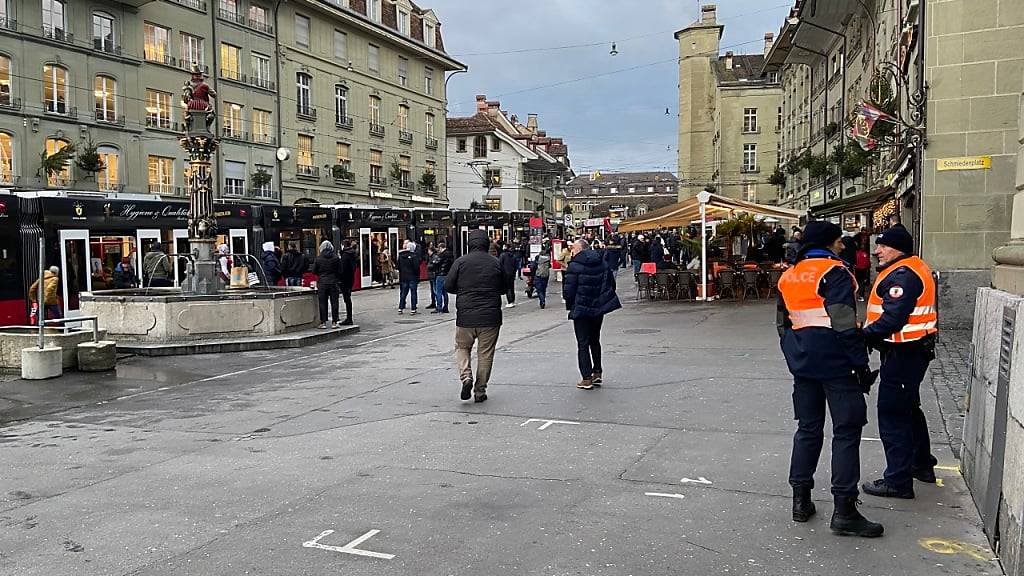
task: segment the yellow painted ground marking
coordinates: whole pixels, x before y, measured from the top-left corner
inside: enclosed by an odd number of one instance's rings
[[[959,465],[952,466],[944,465],[936,465],[933,469],[952,472],[961,473],[961,469],[960,469]]]
[[[944,487],[944,483],[943,479],[939,478],[937,478],[936,481],[936,486],[942,488],[940,487]]]
[[[973,559],[987,562],[995,559],[990,551],[986,548],[972,544],[958,541],[938,538],[927,538],[919,540],[919,544],[924,548],[935,553],[945,555],[955,555],[960,554],[965,555]]]

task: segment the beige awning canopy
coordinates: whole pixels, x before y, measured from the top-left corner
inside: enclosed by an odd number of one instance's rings
[[[649,212],[639,216],[622,221],[618,226],[618,232],[648,231],[663,228],[675,228],[686,226],[700,218],[700,204],[695,196],[678,203]],[[707,219],[711,220],[723,217],[728,218],[735,212],[743,212],[792,220],[797,220],[806,214],[800,211],[742,201],[713,194],[706,205]]]

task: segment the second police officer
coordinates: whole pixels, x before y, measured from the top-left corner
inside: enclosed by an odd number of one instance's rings
[[[795,266],[786,271],[780,281],[777,326],[788,367],[794,378],[793,401],[798,427],[794,436],[789,481],[793,489],[793,521],[806,522],[817,512],[812,501],[813,478],[823,445],[826,404],[831,412],[833,427],[832,439],[831,488],[835,505],[829,528],[836,534],[875,537],[883,535],[883,525],[865,519],[857,509],[858,485],[860,474],[859,454],[862,428],[868,422],[865,395],[877,375],[869,370],[867,352],[856,314],[856,281],[837,254],[842,249],[841,230],[837,225],[823,221],[813,221],[806,226]]]
[[[937,331],[936,285],[931,270],[920,257],[914,256],[912,235],[902,226],[898,224],[878,235],[875,254],[878,258],[880,271],[869,296],[864,335],[870,347],[880,350],[881,358],[880,382],[878,393],[878,426],[886,458],[886,467],[883,478],[862,485],[865,493],[880,497],[914,498],[913,479],[935,484],[934,467],[937,461],[931,452],[927,423],[920,406],[920,386],[930,361],[934,358],[935,335]]]

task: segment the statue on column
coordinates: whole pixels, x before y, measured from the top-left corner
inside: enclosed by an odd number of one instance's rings
[[[186,81],[183,86],[182,101],[186,108],[185,116],[186,124],[186,131],[193,131],[198,129],[194,124],[194,118],[200,114],[204,115],[206,131],[210,133],[216,117],[215,111],[210,101],[211,98],[216,98],[216,93],[205,81],[207,75],[197,66],[193,68],[190,80]]]

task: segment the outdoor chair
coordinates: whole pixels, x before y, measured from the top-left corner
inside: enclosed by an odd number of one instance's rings
[[[639,273],[637,276],[637,285],[638,283],[637,295],[638,301],[646,297],[649,301],[652,297],[652,284],[651,275],[644,273]]]
[[[664,296],[666,299],[670,299],[674,298],[677,292],[676,283],[676,277],[674,273],[670,272],[660,271],[654,276],[658,287],[659,294]]]
[[[784,272],[782,269],[771,269],[767,271],[768,277],[768,297],[778,294],[778,284]]]
[[[743,299],[746,299],[749,293],[753,293],[755,300],[760,298],[758,286],[760,275],[759,270],[753,269],[746,269],[742,271],[743,287]]]
[[[736,276],[734,270],[721,270],[718,274],[718,292],[721,298],[725,299],[727,291],[731,296],[731,298],[736,299],[736,294],[735,290]]]
[[[693,280],[693,273],[686,271],[677,273],[676,280],[679,298],[684,298],[688,300],[693,299],[693,293],[691,288],[691,284]]]

